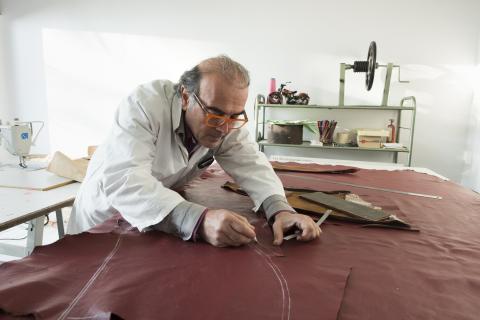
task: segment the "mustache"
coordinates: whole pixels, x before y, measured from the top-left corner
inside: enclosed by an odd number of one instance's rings
[[[210,136],[216,139],[222,139],[227,135],[223,133],[218,133],[220,134],[210,134]]]

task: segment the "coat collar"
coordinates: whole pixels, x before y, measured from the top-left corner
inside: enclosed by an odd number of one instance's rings
[[[183,131],[182,110],[182,106],[180,97],[176,92],[173,97],[171,108],[172,110],[172,128],[173,128],[175,132],[180,132],[177,130],[182,130],[183,133]]]

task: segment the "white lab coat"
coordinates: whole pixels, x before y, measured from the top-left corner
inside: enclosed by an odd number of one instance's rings
[[[180,187],[200,174],[202,170],[197,167],[198,162],[210,150],[201,146],[188,159],[188,153],[180,137],[175,130],[179,127],[181,116],[181,102],[174,90],[174,84],[169,81],[158,80],[141,86],[120,105],[115,115],[114,123],[110,133],[106,140],[96,151],[90,162],[85,179],[76,198],[68,227],[68,233],[79,233],[101,223],[118,211],[133,226],[141,230],[160,222],[180,203],[185,200],[176,192],[172,190]],[[256,143],[252,141],[246,128],[230,131],[214,154],[215,159],[251,197],[257,210],[265,199],[275,194],[284,196],[283,186],[263,153],[259,152]]]

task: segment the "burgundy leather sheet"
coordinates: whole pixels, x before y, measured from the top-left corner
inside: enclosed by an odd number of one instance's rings
[[[326,222],[322,227],[322,257],[340,266],[350,265],[352,269],[338,319],[478,319],[480,312],[480,195],[454,183],[424,174],[408,171],[361,170],[355,174],[343,175],[321,175],[322,179],[442,196],[441,200],[417,197],[352,187],[340,186],[359,195],[364,199],[408,221],[421,231],[416,233],[396,230],[362,228],[348,223]],[[316,174],[296,173],[296,178],[282,176],[278,173],[286,187],[322,190],[326,191],[338,189],[339,185],[318,181],[300,179],[303,176],[316,178]]]
[[[183,319],[187,318],[228,319],[477,319],[480,312],[480,195],[455,184],[411,171],[387,171],[361,170],[353,174],[320,175],[325,179],[443,196],[442,200],[423,198],[344,186],[364,199],[414,224],[421,231],[414,233],[400,230],[364,228],[357,224],[327,220],[322,226],[321,239],[308,243],[287,241],[279,248],[270,245],[272,234],[264,220],[250,212],[253,205],[248,198],[219,188],[228,178],[217,168],[212,168],[188,186],[184,192],[185,197],[213,208],[228,208],[246,215],[255,226],[261,244],[221,250],[202,243],[185,242],[158,232],[141,233],[127,229],[129,225],[112,220],[89,233],[67,237],[53,245],[37,248],[32,256],[0,266],[0,309],[17,314],[35,313],[44,318],[56,318],[63,313],[73,317],[93,315],[108,318],[110,312],[128,319]],[[319,177],[310,173],[294,173],[295,177],[282,178],[285,186],[323,191],[338,190],[338,185],[312,180],[301,180],[300,176]],[[103,270],[98,271],[107,259]]]
[[[480,309],[480,195],[456,184],[425,174],[409,171],[360,170],[352,174],[277,173],[286,187],[324,191],[349,190],[386,211],[406,220],[421,231],[415,232],[391,229],[365,228],[357,224],[327,220],[322,226],[323,231],[320,241],[312,244],[313,248],[304,244],[288,241],[280,248],[289,259],[309,261],[301,265],[324,263],[341,268],[352,267],[340,310],[338,319],[478,319]],[[442,196],[441,200],[411,196],[321,182],[317,178],[369,186]],[[210,199],[202,197],[201,189],[195,187],[187,190],[189,196],[208,205]],[[215,198],[211,198],[211,203],[227,204],[230,198],[221,195],[219,191]],[[317,304],[321,309],[325,306],[320,298]],[[302,176],[312,177],[317,180],[304,180]],[[284,174],[293,175],[299,178],[286,178]],[[314,257],[308,255],[308,250],[315,253]],[[227,180],[219,178],[219,184]],[[216,176],[212,172],[210,180]]]
[[[32,314],[41,319],[76,319],[90,317],[97,319],[110,319],[112,314],[127,319],[335,319],[339,311],[351,266],[338,266],[322,257],[322,240],[305,243],[288,242],[282,247],[275,247],[271,245],[273,239],[271,230],[263,218],[253,215],[251,211],[253,205],[248,197],[235,194],[220,188],[226,178],[221,171],[213,170],[191,184],[184,193],[186,198],[214,207],[226,207],[246,215],[255,226],[259,243],[237,248],[216,248],[204,243],[185,242],[177,238],[158,232],[140,233],[119,217],[110,220],[86,233],[66,237],[51,245],[37,248],[32,255],[19,261],[4,264],[0,266],[0,309],[14,315]],[[292,253],[285,254],[285,249]]]
[[[0,267],[0,308],[14,314],[33,314],[42,319],[66,319],[93,316],[97,319],[110,319],[110,312],[126,319],[301,319],[335,318],[340,305],[348,270],[329,267],[321,264],[304,267],[308,260],[301,259],[292,263],[291,259],[275,256],[269,246],[252,245],[234,249],[215,248],[203,243],[184,242],[176,238],[155,232],[141,234],[134,230],[126,231],[126,227],[118,227],[108,233],[86,233],[76,236],[69,236],[55,244],[37,249],[33,255],[18,262],[8,263]],[[268,243],[272,240],[270,233],[259,228],[259,241]],[[322,309],[318,309],[318,298],[328,302]],[[315,245],[309,244],[311,251]]]

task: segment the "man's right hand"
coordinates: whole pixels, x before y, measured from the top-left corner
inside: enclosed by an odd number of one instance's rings
[[[246,218],[234,212],[223,209],[218,209],[216,210],[208,210],[200,226],[200,235],[205,241],[217,247],[234,246],[240,246],[251,242],[256,237],[254,227],[250,224]]]

